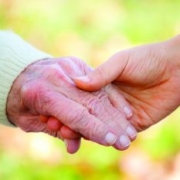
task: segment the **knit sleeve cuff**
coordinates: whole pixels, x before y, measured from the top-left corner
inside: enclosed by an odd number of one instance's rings
[[[39,50],[38,50],[26,42],[17,35],[10,31],[0,31],[0,123],[9,126],[13,126],[8,120],[7,116],[6,115],[6,103],[9,91],[10,91],[11,87],[12,84],[15,79],[24,69],[24,68],[35,61],[46,58],[51,58],[52,56],[43,52]]]

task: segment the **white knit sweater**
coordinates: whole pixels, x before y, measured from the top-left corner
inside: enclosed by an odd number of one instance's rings
[[[12,126],[10,122],[8,120],[6,114],[6,103],[8,95],[9,92],[13,82],[18,75],[24,70],[24,68],[33,62],[40,59],[46,58],[51,56],[39,50],[38,50],[23,40],[17,35],[10,31],[0,31],[0,123],[5,125]]]

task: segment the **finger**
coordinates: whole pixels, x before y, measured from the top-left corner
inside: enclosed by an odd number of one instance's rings
[[[113,128],[107,125],[94,116],[90,114],[88,110],[82,105],[72,100],[68,97],[69,95],[74,96],[73,89],[69,88],[68,90],[69,86],[66,87],[67,90],[62,92],[67,94],[69,90],[69,94],[63,95],[60,88],[56,87],[55,90],[50,89],[52,86],[44,86],[40,82],[35,86],[34,83],[29,83],[23,86],[22,90],[23,100],[26,105],[33,113],[38,114],[47,114],[61,120],[63,124],[67,126],[76,132],[78,132],[92,141],[96,142],[103,145],[108,146],[112,145],[116,142],[118,133],[114,132]],[[36,87],[32,88],[34,86]]]
[[[75,93],[73,99],[81,104],[82,104],[88,109],[90,113],[109,126],[113,128],[116,132],[116,133],[120,138],[120,145],[119,143],[115,144],[117,148],[122,149],[124,149],[128,147],[130,143],[129,139],[130,137],[130,140],[134,140],[137,135],[137,133],[130,123],[125,117],[125,115],[119,110],[113,106],[105,89],[105,91],[103,90],[90,93],[82,91],[79,91]]]
[[[111,126],[119,132],[119,136],[120,146],[121,149],[126,149],[130,144],[130,139],[131,141],[134,140],[136,138],[137,134],[136,130],[134,128],[122,113],[117,109],[110,104],[110,101],[108,106],[106,106],[105,105],[105,109],[107,113],[105,118],[107,117],[111,117],[111,120],[107,119],[106,118],[106,123]],[[116,146],[114,147],[119,148],[118,143],[117,145],[115,144]],[[106,105],[109,103],[107,102],[105,102]]]
[[[112,105],[125,115],[126,118],[128,119],[132,117],[133,113],[132,109],[130,105],[121,93],[121,90],[116,88],[116,87],[111,84],[109,84],[109,85],[105,87],[105,90],[108,94],[109,99]]]
[[[51,131],[59,131],[62,126],[62,123],[54,117],[49,117],[48,121],[47,122],[47,128]]]
[[[40,114],[39,119],[42,123],[47,123],[47,122],[49,118],[48,116],[41,115]]]
[[[82,89],[89,91],[93,91],[98,90],[110,83],[117,79],[121,74],[126,66],[128,61],[128,53],[124,53],[127,51],[125,51],[117,53],[114,55],[107,61],[98,67],[94,70],[89,73],[88,75],[74,78],[74,81],[77,86]]]
[[[66,126],[62,126],[60,130],[60,134],[63,139],[76,139],[82,137],[82,135],[72,130]]]
[[[57,119],[53,117],[51,117],[40,115],[39,118],[40,121],[44,123],[47,123],[47,126],[48,130],[53,131],[60,131],[61,137],[64,139],[76,139],[82,137],[82,135],[79,135],[81,134],[75,132],[66,126],[65,126]]]
[[[107,87],[106,85],[106,91],[109,95],[109,98],[112,104],[122,112],[124,113],[127,118],[133,117],[132,116],[132,111],[131,107],[127,101],[125,99],[120,93],[120,91],[118,88],[117,90],[115,86],[114,85],[112,89],[112,85],[108,85]],[[65,58],[64,64],[63,62],[61,65],[61,66],[68,70],[68,74],[71,74],[71,77],[76,77],[81,71],[82,73],[82,68],[84,73],[88,73],[92,71],[86,64],[83,63],[82,62],[80,67],[75,64],[73,60],[72,62],[72,58]],[[74,68],[67,68],[71,65],[69,64],[73,65]]]
[[[81,138],[77,138],[79,139],[72,139],[74,140],[66,139],[64,140],[66,147],[67,152],[71,154],[73,154],[77,152],[79,150],[81,142]]]
[[[73,97],[75,102],[76,100],[79,104],[83,104],[89,111],[88,115],[89,114],[91,113],[94,117],[98,118],[101,122],[112,128],[115,133],[118,137],[118,141],[113,142],[114,145],[117,149],[122,150],[126,149],[130,144],[130,140],[132,140],[136,137],[137,133],[130,123],[127,121],[123,114],[119,112],[116,108],[114,108],[107,97],[107,93],[102,91],[101,91],[90,93],[82,91],[74,91]],[[108,134],[107,138],[112,138],[112,136]],[[88,138],[88,136],[84,135],[86,138]]]
[[[64,124],[70,128],[88,138],[93,141],[103,145],[107,146],[111,145],[115,143],[117,139],[117,136],[112,128],[107,125],[94,116],[90,114],[86,108],[78,103],[74,102],[73,100],[69,99],[62,95],[58,93],[55,100],[54,101],[54,97],[50,102],[54,102],[54,104],[48,104],[47,109],[48,113],[51,114],[58,119],[61,119],[63,124]]]
[[[103,119],[101,120],[103,121],[108,125],[110,125],[114,124],[114,127],[121,129],[122,132],[125,131],[125,135],[120,139],[123,139],[125,145],[125,138],[126,140],[126,144],[128,144],[128,138],[129,136],[130,140],[134,140],[136,137],[137,133],[135,129],[131,126],[131,124],[121,117],[120,116],[121,120],[119,118],[117,123],[117,118],[114,119],[114,123],[112,118],[111,122],[109,118],[111,114],[107,114],[107,116]],[[114,106],[122,112],[123,112],[126,117],[126,118],[130,118],[132,116],[132,112],[131,107],[124,98],[119,92],[119,91],[114,88],[116,87],[110,89],[108,88],[106,89],[112,92],[110,93],[109,91],[109,99]],[[101,104],[101,102],[96,100],[96,97],[93,97],[91,93],[91,97],[89,97],[89,93],[83,92],[82,91],[80,95],[78,90],[73,92],[78,94],[73,94],[73,97],[70,97],[74,100],[82,104],[89,109],[90,113],[91,112],[93,108],[91,107],[88,108],[88,107],[91,103],[92,102],[96,102],[96,103],[93,104]],[[85,74],[90,72],[91,70],[87,65],[83,64],[82,63],[80,67],[75,64],[74,63],[71,59],[67,58],[65,62],[62,64],[60,65],[62,66],[66,69],[68,69],[67,67],[69,67],[69,63],[75,67],[71,69],[69,69],[68,73],[68,75],[71,75],[71,78],[76,77],[76,75],[80,72],[82,72],[82,67]],[[108,106],[105,102],[104,105],[110,108],[111,110],[111,104]],[[101,112],[97,112],[96,115],[99,113],[103,113]],[[110,85],[107,87],[112,87],[112,85]],[[87,100],[89,99],[91,102],[90,103]],[[84,102],[85,99],[87,102]],[[124,150],[124,147],[120,147],[123,148]],[[105,110],[104,113],[106,113]],[[99,117],[100,119],[102,118],[100,117]],[[118,147],[119,146],[115,145],[116,146]]]

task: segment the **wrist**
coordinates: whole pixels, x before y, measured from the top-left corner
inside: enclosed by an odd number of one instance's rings
[[[52,57],[51,56],[45,53],[38,50],[26,42],[18,36],[15,34],[9,31],[0,31],[0,65],[1,63],[0,70],[0,80],[1,84],[0,89],[0,123],[3,124],[11,126],[7,119],[8,119],[6,113],[6,108],[7,98],[12,85],[12,84],[17,76],[23,71],[23,69],[36,60],[48,57]]]

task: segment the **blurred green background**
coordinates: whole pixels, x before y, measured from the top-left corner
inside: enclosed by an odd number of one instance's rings
[[[103,62],[115,52],[125,48],[129,48],[137,45],[165,40],[179,34],[180,30],[180,0],[92,0],[33,0],[29,1],[21,0],[0,0],[0,29],[11,29],[35,46],[55,56],[76,56],[82,59],[92,66],[95,67]],[[127,151],[117,151],[111,148],[102,147],[90,142],[82,141],[82,147],[76,155],[68,155],[65,150],[64,144],[59,140],[43,134],[27,134],[17,129],[13,129],[5,127],[0,127],[0,179],[3,180],[92,180],[155,180],[159,179],[168,180],[180,180],[180,126],[179,122],[180,116],[180,111],[178,110],[173,114],[157,125],[139,134],[138,138]]]

